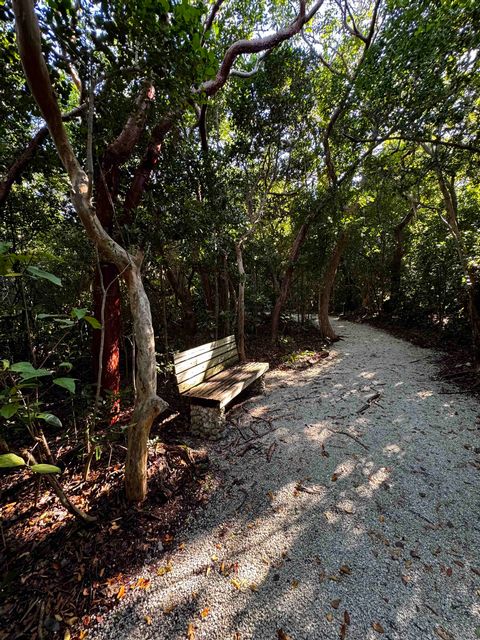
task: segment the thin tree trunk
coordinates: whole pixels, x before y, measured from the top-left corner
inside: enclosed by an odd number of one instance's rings
[[[334,249],[329,259],[326,271],[321,283],[319,293],[318,319],[320,333],[323,339],[337,340],[338,337],[330,323],[329,316],[329,312],[330,300],[339,264],[343,253],[348,243],[348,230],[344,229],[339,232]]]
[[[246,360],[245,346],[245,286],[246,274],[244,268],[242,247],[241,243],[237,243],[235,246],[237,266],[239,275],[239,279],[237,303],[237,320],[238,342],[238,349],[240,360],[242,362]]]
[[[281,282],[280,289],[272,315],[271,334],[272,341],[276,342],[278,338],[280,318],[283,307],[288,297],[295,267],[299,257],[301,249],[306,239],[311,221],[310,218],[302,224],[292,245],[289,256],[289,261]]]
[[[391,262],[390,275],[390,305],[392,312],[397,309],[399,302],[401,290],[401,280],[403,259],[405,251],[404,246],[405,230],[415,216],[417,208],[414,202],[411,202],[411,206],[410,210],[400,222],[399,224],[394,227],[393,232],[395,246]]]
[[[224,296],[224,303],[223,307],[224,317],[224,333],[227,337],[230,333],[230,292],[229,288],[228,267],[228,263],[227,254],[224,250],[223,255],[222,281],[222,285]]]

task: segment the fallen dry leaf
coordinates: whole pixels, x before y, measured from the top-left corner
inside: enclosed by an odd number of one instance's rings
[[[340,640],[345,640],[347,631],[347,627],[345,623],[342,623],[340,627],[340,634],[339,636]]]
[[[124,585],[121,585],[118,592],[117,593],[117,599],[121,599],[125,596],[126,590]]]
[[[382,634],[384,633],[384,629],[383,627],[380,623],[376,622],[374,622],[373,624],[372,622],[372,627],[377,633]]]
[[[292,588],[296,589],[299,585],[299,581],[295,579],[293,580],[292,580],[291,584]]]
[[[142,577],[139,577],[137,581],[134,588],[141,589],[148,589],[150,586],[150,579]]]
[[[345,610],[344,613],[344,620],[345,624],[349,626],[351,622],[350,616],[347,610]]]
[[[339,605],[340,605],[341,601],[340,599],[336,599],[331,602],[331,604],[332,608],[337,609],[338,609]]]
[[[67,630],[69,629],[65,630],[64,636],[64,640],[71,640],[71,634],[69,630]]]
[[[167,564],[163,566],[158,568],[156,572],[158,576],[162,576],[172,571],[172,565],[169,561]]]
[[[351,568],[347,565],[342,565],[340,568],[340,573],[344,574],[345,575],[349,575],[352,573]]]
[[[331,481],[334,482],[336,482],[338,480],[339,476],[338,474],[334,473],[331,477]]]
[[[193,623],[189,623],[187,629],[187,640],[195,640],[195,627]]]
[[[205,607],[200,613],[201,618],[204,619],[209,616],[210,611],[209,607]]]
[[[278,640],[291,640],[290,636],[287,635],[282,629],[278,629],[277,632],[277,636]]]
[[[242,582],[237,578],[234,578],[230,581],[233,587],[238,590],[241,590],[242,586]]]
[[[144,618],[145,621],[147,625],[151,625],[152,624],[152,620],[151,616],[147,615]]]
[[[326,618],[328,622],[332,622],[333,620],[333,614],[330,612],[329,611],[326,615]]]

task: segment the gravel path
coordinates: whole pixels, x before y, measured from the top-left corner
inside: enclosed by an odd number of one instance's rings
[[[231,411],[229,438],[209,447],[216,478],[208,506],[187,522],[170,555],[160,553],[139,575],[151,579],[150,589],[131,591],[92,636],[98,639],[309,640],[325,639],[468,640],[480,637],[480,513],[478,439],[478,401],[467,395],[441,393],[455,389],[435,380],[437,355],[367,326],[336,321],[336,329],[344,336],[326,360],[303,371],[274,371],[267,376],[267,395],[247,402]]]

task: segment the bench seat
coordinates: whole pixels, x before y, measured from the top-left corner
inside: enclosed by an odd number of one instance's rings
[[[183,393],[183,395],[208,403],[218,403],[222,408],[243,391],[247,387],[260,377],[269,369],[269,363],[250,362],[245,364],[236,365],[213,376],[204,382]]]

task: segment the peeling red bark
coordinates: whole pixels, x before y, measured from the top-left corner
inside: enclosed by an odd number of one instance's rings
[[[120,353],[121,323],[121,300],[118,270],[114,264],[108,263],[101,263],[101,270],[103,281],[103,285],[107,292],[105,303],[105,328],[103,352],[101,385],[102,391],[106,391],[118,396],[120,389]],[[103,297],[100,275],[97,268],[94,278],[93,297],[96,318],[100,320]],[[93,336],[94,372],[96,382],[98,376],[101,330],[94,330]],[[120,404],[118,397],[113,401],[112,412],[114,416],[119,412]]]

